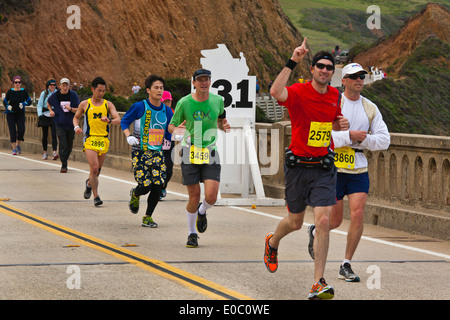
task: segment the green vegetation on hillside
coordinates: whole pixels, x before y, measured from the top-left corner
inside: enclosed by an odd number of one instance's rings
[[[371,14],[366,12],[368,7],[372,5],[376,5],[380,7],[381,13],[381,29],[385,37],[395,33],[398,29],[407,19],[420,11],[429,1],[425,0],[399,0],[395,1],[385,0],[378,0],[375,2],[371,0],[280,0],[280,3],[285,13],[302,35],[308,37],[308,43],[314,52],[321,50],[331,50],[338,44],[342,50],[348,49],[357,44],[362,44],[367,45],[377,40],[379,36],[372,32],[367,28],[366,23]],[[437,0],[432,2],[441,4],[450,9],[450,5],[448,0]]]
[[[10,14],[23,13],[30,14],[34,12],[34,7],[35,1],[31,0],[4,0],[0,1],[0,24],[5,23],[8,21],[8,16],[12,15]]]
[[[424,134],[450,136],[450,115],[448,111],[450,107],[450,70],[448,66],[450,59],[450,44],[432,36],[421,44],[407,60],[400,71],[400,81],[389,78],[378,81],[363,90],[362,95],[377,104],[390,132]]]

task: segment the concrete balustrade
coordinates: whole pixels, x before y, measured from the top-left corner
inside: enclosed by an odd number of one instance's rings
[[[375,199],[383,200],[399,204],[403,204],[450,212],[450,137],[391,133],[391,144],[388,150],[375,152],[365,151],[369,166],[369,174],[371,182],[370,191],[370,196]],[[291,129],[289,121],[272,124],[257,124],[257,133],[264,129],[264,135],[270,135],[273,130],[279,130],[279,139],[276,146],[269,138],[259,138],[267,141],[263,154],[269,150],[276,150],[281,154],[291,141]],[[283,175],[283,170],[282,166],[283,156],[279,156],[280,163],[279,170],[274,176],[264,176],[263,180],[268,188],[276,187],[279,183],[282,187]],[[281,198],[280,191],[273,190]]]

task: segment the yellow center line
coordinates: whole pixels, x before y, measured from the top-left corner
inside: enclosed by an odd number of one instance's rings
[[[65,227],[22,210],[12,207],[0,201],[0,212],[28,223],[53,233],[75,241],[99,251],[106,253],[144,269],[164,278],[180,283],[190,289],[205,295],[213,299],[234,300],[250,300],[251,298],[207,280],[174,267],[162,261],[156,260],[120,247],[102,240]]]

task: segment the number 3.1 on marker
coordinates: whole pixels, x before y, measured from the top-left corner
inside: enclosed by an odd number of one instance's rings
[[[213,88],[217,88],[222,87],[222,89],[217,91],[218,95],[221,95],[224,99],[224,107],[226,108],[230,106],[230,104],[232,108],[252,108],[253,106],[252,102],[249,101],[249,80],[244,79],[237,84],[237,89],[241,92],[240,97],[240,101],[236,101],[236,104],[232,106],[233,98],[230,94],[233,88],[229,80],[221,79],[214,82],[212,86]]]

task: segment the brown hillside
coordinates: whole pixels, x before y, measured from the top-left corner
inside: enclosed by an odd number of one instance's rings
[[[226,44],[232,55],[237,58],[242,51],[250,68],[250,74],[257,75],[262,85],[266,86],[279,71],[296,46],[302,43],[302,37],[284,14],[277,0],[246,0],[242,1],[196,0],[183,1],[173,0],[135,0],[131,1],[113,0],[63,0],[55,2],[44,0],[32,1],[34,13],[16,13],[9,15],[7,23],[0,24],[0,65],[3,70],[2,79],[2,92],[10,86],[8,75],[9,70],[19,68],[26,71],[34,84],[34,91],[41,91],[48,77],[69,77],[73,82],[86,83],[96,76],[103,76],[120,94],[129,94],[133,83],[137,82],[142,86],[145,78],[153,72],[165,77],[189,77],[196,68],[200,67],[201,50],[216,48],[218,43]],[[69,30],[65,25],[70,15],[66,12],[69,5],[78,5],[81,10],[81,29]],[[298,74],[306,74],[306,66],[298,68]]]
[[[396,73],[401,67],[406,60],[418,46],[421,42],[431,36],[435,36],[444,41],[450,42],[450,12],[443,6],[436,4],[428,4],[421,12],[409,19],[401,29],[394,35],[383,41],[375,47],[367,51],[356,56],[353,60],[368,68],[371,66],[381,67],[385,70],[391,67],[391,72]]]

